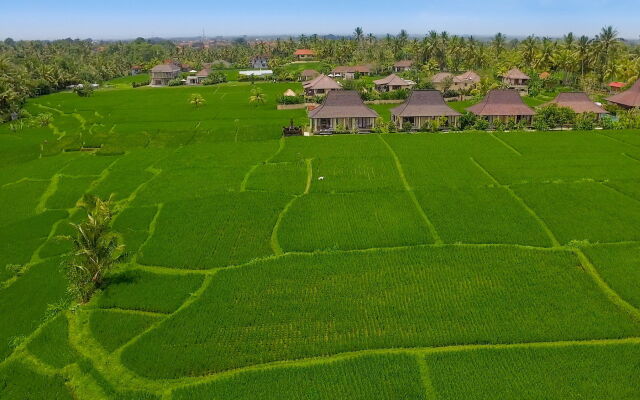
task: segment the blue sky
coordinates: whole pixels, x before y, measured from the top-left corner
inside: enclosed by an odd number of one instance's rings
[[[221,0],[180,1],[170,0],[105,0],[101,1],[85,0],[0,0],[0,38],[29,39],[81,38],[114,39],[157,36],[162,37],[193,36],[200,35],[204,27],[207,36],[247,34],[251,35],[270,34],[329,33],[342,34],[351,33],[356,26],[362,26],[367,33],[396,33],[403,28],[412,34],[423,34],[432,29],[458,34],[486,35],[501,32],[514,36],[533,34],[555,36],[571,31],[577,34],[595,35],[603,25],[614,25],[623,37],[636,40],[640,35],[640,14],[638,0],[458,0],[454,1],[410,0],[345,0],[337,2],[324,2],[296,0]]]

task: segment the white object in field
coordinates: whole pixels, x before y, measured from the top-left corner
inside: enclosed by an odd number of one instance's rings
[[[318,178],[319,181],[323,181],[325,179],[324,176],[322,176]]]
[[[240,71],[239,74],[245,76],[259,76],[272,75],[274,71],[270,70],[253,70],[249,71]]]

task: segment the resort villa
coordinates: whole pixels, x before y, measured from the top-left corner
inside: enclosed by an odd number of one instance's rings
[[[186,84],[189,85],[200,85],[211,74],[211,70],[207,68],[205,68],[198,72],[194,75],[193,76],[189,76],[185,79],[187,80]]]
[[[468,111],[478,116],[487,118],[491,124],[495,121],[500,120],[505,122],[513,118],[516,122],[525,121],[529,124],[531,124],[535,111],[526,105],[523,101],[518,91],[509,89],[499,89],[490,91],[484,99],[479,103],[468,108]]]
[[[308,81],[314,79],[320,75],[320,72],[317,71],[312,69],[306,69],[308,70],[303,70],[300,74],[300,80],[303,81]]]
[[[306,49],[299,49],[294,52],[294,55],[298,61],[304,61],[314,59],[316,55],[316,52],[312,50]]]
[[[395,90],[404,89],[411,89],[415,85],[414,82],[409,81],[405,80],[394,74],[392,74],[387,77],[379,80],[375,80],[374,82],[377,91],[382,92],[387,92]]]
[[[531,78],[517,68],[513,68],[503,75],[501,76],[504,84],[510,89],[515,89],[521,91],[528,91],[528,84]]]
[[[337,82],[325,75],[322,74],[310,81],[303,84],[303,88],[307,96],[313,96],[324,95],[328,93],[333,91],[342,90],[342,86]]]
[[[342,127],[347,131],[370,132],[375,126],[375,122],[378,114],[363,103],[358,92],[354,91],[331,91],[326,96],[323,104],[309,112],[310,124],[312,133],[334,133],[338,127]]]
[[[436,90],[415,90],[405,103],[391,110],[393,121],[399,129],[407,122],[411,124],[414,130],[418,130],[428,121],[438,118],[446,117],[448,126],[457,126],[461,114],[451,108],[446,104],[440,91]]]
[[[447,72],[442,72],[435,75],[430,79],[435,89],[445,92],[447,90],[452,90],[457,91],[469,89],[471,88],[480,82],[480,76],[476,73],[472,71],[468,71],[463,74],[456,76]]]
[[[605,110],[605,109],[591,100],[585,92],[568,92],[566,93],[561,93],[552,101],[547,104],[556,104],[561,107],[568,107],[578,114],[589,113],[595,113],[599,119],[610,113]]]
[[[414,62],[411,60],[403,60],[396,62],[393,67],[393,71],[397,73],[400,72],[410,71],[412,69]]]
[[[636,108],[640,108],[640,78],[631,88],[623,92],[607,98],[607,101],[617,105],[626,109]]]
[[[349,80],[353,80],[358,75],[370,76],[372,73],[371,67],[366,65],[362,65],[360,66],[338,66],[331,72],[330,76],[332,77],[343,78]]]
[[[142,71],[142,67],[138,65],[133,65],[130,70],[130,74],[133,76],[140,74]]]
[[[173,63],[164,64],[158,65],[152,68],[151,73],[150,86],[167,86],[170,81],[177,78],[181,71],[180,67]]]
[[[266,56],[256,56],[252,58],[251,57],[249,64],[251,68],[256,69],[265,69],[269,68],[269,58]]]

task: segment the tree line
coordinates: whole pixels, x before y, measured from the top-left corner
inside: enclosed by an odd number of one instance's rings
[[[89,40],[15,41],[8,39],[0,43],[0,121],[15,116],[27,97],[55,92],[73,84],[100,82],[128,74],[132,65],[139,65],[146,70],[167,59],[172,59],[196,69],[207,63],[223,60],[239,67],[247,66],[250,58],[259,55],[270,56],[270,68],[275,69],[293,60],[293,52],[301,47],[315,50],[318,59],[328,65],[373,64],[383,71],[390,70],[395,61],[414,60],[416,67],[413,73],[416,79],[441,71],[460,72],[470,69],[483,72],[485,76],[496,76],[514,67],[533,72],[549,72],[564,85],[593,90],[612,80],[630,82],[640,77],[640,46],[621,39],[614,27],[605,27],[595,37],[579,36],[569,33],[560,38],[529,36],[521,40],[511,39],[500,32],[488,41],[433,31],[420,38],[412,37],[404,30],[398,34],[381,37],[365,33],[362,28],[356,28],[352,36],[340,38],[302,35],[296,38],[249,42],[243,38],[208,48],[179,47],[171,41],[155,41],[139,38],[133,41],[100,43]]]

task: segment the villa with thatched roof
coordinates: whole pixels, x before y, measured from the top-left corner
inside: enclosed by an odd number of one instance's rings
[[[294,56],[296,57],[298,61],[301,61],[313,59],[316,55],[316,52],[312,50],[308,49],[299,49],[294,52]]]
[[[337,82],[325,75],[322,74],[310,81],[303,84],[304,91],[307,96],[313,96],[324,95],[330,92],[338,90],[342,90],[342,86]]]
[[[407,101],[401,105],[391,110],[394,123],[400,128],[407,122],[411,123],[414,129],[420,129],[427,121],[443,117],[447,118],[448,126],[454,126],[458,124],[458,120],[461,114],[451,108],[446,104],[440,91],[436,90],[415,90],[411,95]]]
[[[481,79],[479,75],[473,71],[468,71],[460,75],[456,76],[448,72],[442,72],[438,73],[431,78],[431,81],[435,89],[445,92],[447,90],[459,91],[469,89],[479,83]]]
[[[456,77],[462,84],[463,84],[465,88],[473,86],[479,83],[480,83],[481,79],[480,75],[473,71],[470,70]]]
[[[310,111],[309,114],[311,130],[314,133],[330,133],[335,132],[337,127],[343,127],[346,131],[370,132],[375,126],[375,122],[378,115],[376,112],[366,106],[360,97],[359,93],[355,91],[331,91],[327,95],[322,105]]]
[[[300,74],[300,80],[305,81],[309,81],[313,79],[314,79],[320,75],[320,72],[317,71],[313,69],[306,69],[308,70],[303,70]]]
[[[181,68],[177,65],[171,62],[170,63],[162,64],[156,66],[151,69],[151,86],[167,86],[170,81],[177,78],[181,72]]]
[[[409,89],[413,87],[414,83],[403,79],[393,73],[385,78],[379,80],[375,80],[374,83],[377,90],[381,92],[385,92],[402,89]]]
[[[596,114],[598,119],[609,113],[602,107],[591,100],[585,92],[570,92],[568,93],[559,93],[555,99],[547,104],[556,104],[561,107],[568,107],[578,114],[588,113],[590,112]]]
[[[358,74],[368,76],[372,74],[372,68],[367,65],[361,65],[359,66],[339,66],[335,68],[331,73],[332,77],[338,77],[343,78],[349,80],[355,79],[357,73]]]
[[[475,115],[487,118],[490,124],[497,120],[506,121],[510,119],[514,119],[518,122],[524,120],[531,124],[535,111],[526,105],[523,101],[518,91],[507,89],[491,90],[484,99],[479,103],[466,109]]]
[[[522,91],[528,91],[528,84],[531,78],[527,75],[517,68],[513,68],[506,73],[502,77],[503,83],[507,85],[510,89],[514,89]]]
[[[631,88],[623,92],[607,98],[607,101],[627,109],[636,108],[640,108],[640,78]]]
[[[397,73],[398,72],[410,71],[414,65],[414,61],[410,60],[400,60],[402,61],[395,62],[393,67],[393,71]]]

